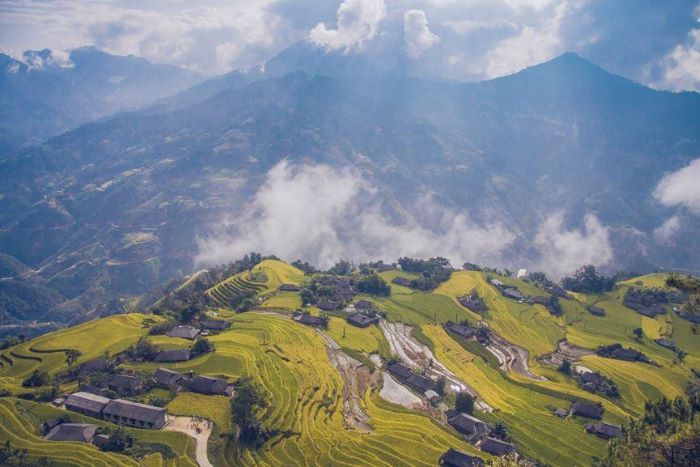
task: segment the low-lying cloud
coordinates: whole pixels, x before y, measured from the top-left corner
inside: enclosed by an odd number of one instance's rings
[[[589,214],[585,217],[583,228],[566,230],[563,213],[556,213],[548,218],[540,227],[533,241],[541,256],[539,268],[547,272],[554,277],[559,278],[573,271],[584,264],[592,264],[598,266],[606,266],[613,260],[613,249],[610,243],[608,227],[603,226],[596,216]]]
[[[696,215],[700,215],[700,159],[696,159],[687,166],[677,171],[667,175],[662,179],[656,188],[654,193],[654,197],[667,207],[685,207]]]
[[[242,215],[215,227],[214,235],[200,240],[197,262],[204,264],[220,263],[237,258],[250,251],[259,251],[289,260],[300,258],[322,267],[328,267],[341,258],[358,262],[370,259],[381,259],[392,261],[403,255],[426,257],[438,255],[449,256],[455,265],[461,265],[463,261],[482,261],[487,264],[499,263],[505,250],[513,242],[515,235],[500,223],[475,224],[466,213],[445,208],[426,195],[411,207],[411,213],[388,213],[376,188],[368,183],[359,172],[352,168],[336,169],[326,165],[294,165],[282,161],[268,172],[267,179],[254,196]]]
[[[425,52],[431,48],[440,41],[440,37],[435,34],[430,30],[425,12],[422,10],[415,9],[407,11],[404,15],[404,41],[406,50],[409,57],[413,59],[417,59]]]
[[[345,0],[340,5],[337,12],[337,29],[328,29],[324,23],[317,24],[315,28],[310,31],[309,38],[311,42],[328,50],[342,50],[346,51],[362,47],[364,42],[374,37],[377,33],[379,23],[386,17],[386,8],[384,0]]]

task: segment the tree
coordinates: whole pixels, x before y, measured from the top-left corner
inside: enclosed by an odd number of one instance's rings
[[[128,353],[131,359],[138,361],[150,360],[155,357],[156,353],[158,352],[158,348],[146,338],[142,337],[137,343],[128,350]]]
[[[389,296],[391,290],[388,284],[379,276],[375,272],[365,276],[356,283],[356,287],[359,292],[380,296]]]
[[[508,429],[506,425],[501,421],[497,421],[491,433],[492,436],[501,440],[506,441],[510,441],[510,434]]]
[[[573,369],[570,361],[565,359],[564,359],[558,368],[558,371],[569,376],[573,376]]]
[[[440,396],[444,396],[446,383],[446,379],[444,376],[440,376],[436,381],[435,390]]]
[[[240,439],[242,443],[248,446],[256,448],[261,446],[267,438],[268,434],[257,417],[257,411],[267,405],[263,398],[257,386],[250,377],[242,377],[235,384],[235,389],[236,393],[231,402],[233,421],[239,426],[240,432]]]
[[[134,439],[127,430],[123,428],[118,426],[112,430],[109,434],[108,440],[105,444],[103,448],[104,451],[118,452],[122,452],[133,444]]]
[[[344,260],[335,263],[328,271],[329,274],[336,275],[349,275],[352,271],[353,268],[351,262]]]
[[[562,281],[562,286],[566,289],[574,292],[585,293],[600,293],[609,291],[613,289],[615,285],[615,278],[604,276],[599,274],[594,265],[585,265],[575,272],[573,276],[565,277]]]
[[[65,351],[65,360],[68,367],[72,367],[73,365],[79,358],[82,354],[79,350],[70,349]]]
[[[643,335],[643,331],[641,327],[638,327],[633,330],[633,334],[635,335],[636,339],[641,340],[644,334]]]
[[[236,309],[237,313],[242,313],[250,310],[255,307],[255,303],[253,299],[251,298],[245,298],[241,303]]]
[[[461,392],[456,395],[455,410],[460,413],[464,412],[468,414],[473,414],[475,401],[473,396],[466,392]]]
[[[214,351],[214,345],[207,339],[203,337],[198,337],[193,345],[191,349],[192,353],[196,356],[208,353]]]
[[[200,308],[194,305],[191,305],[180,311],[180,315],[179,319],[180,323],[187,324],[191,323],[198,317],[199,317],[202,311]]]
[[[305,288],[301,290],[300,295],[302,306],[307,306],[316,302],[316,299],[314,293],[309,289]]]
[[[479,341],[482,342],[490,342],[490,332],[488,328],[484,326],[480,326],[482,327],[477,328],[476,334]]]
[[[38,387],[47,385],[49,382],[49,377],[47,372],[37,369],[32,372],[30,376],[23,381],[22,386],[27,387]]]

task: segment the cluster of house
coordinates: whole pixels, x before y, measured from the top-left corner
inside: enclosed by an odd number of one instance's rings
[[[677,308],[673,308],[677,316],[682,319],[689,321],[694,324],[700,324],[700,314],[697,314],[686,311],[683,311]]]
[[[461,305],[476,313],[481,313],[487,310],[487,307],[483,300],[479,296],[476,291],[472,291],[469,295],[462,297],[458,300]]]
[[[621,344],[617,343],[611,345],[599,347],[597,351],[598,355],[608,358],[632,362],[637,362],[637,361],[649,364],[654,364],[653,361],[640,351],[630,348],[623,348]]]
[[[423,395],[431,404],[436,404],[440,402],[440,396],[435,390],[436,382],[430,378],[414,372],[408,367],[400,362],[396,362],[389,366],[388,369],[389,373],[397,379],[418,393]]]
[[[332,290],[330,297],[320,300],[315,304],[318,308],[324,311],[335,311],[341,309],[345,303],[349,302],[355,294],[350,279],[336,276],[324,276],[318,279],[319,285],[330,288]]]
[[[166,424],[166,409],[163,408],[121,399],[110,399],[106,397],[86,392],[79,391],[68,396],[63,404],[66,409],[91,417],[105,420],[117,424],[146,429],[160,429]]]
[[[193,340],[199,336],[206,336],[213,332],[220,332],[229,328],[231,323],[223,320],[205,319],[199,323],[199,328],[189,325],[180,325],[173,328],[166,332],[166,336]],[[154,362],[165,363],[173,363],[187,361],[192,358],[192,353],[190,349],[182,348],[180,349],[169,349],[159,350],[154,357]]]
[[[604,412],[602,405],[583,401],[578,401],[572,404],[570,411],[571,415],[597,420],[601,420]],[[599,421],[585,426],[585,430],[589,433],[597,436],[606,440],[611,438],[620,436],[621,432],[621,427]],[[564,410],[562,419],[568,415]],[[562,416],[562,414],[555,411],[555,415]],[[556,409],[560,411],[563,409]]]
[[[295,311],[292,315],[292,319],[297,322],[301,324],[314,327],[327,327],[327,318],[319,316],[314,316],[307,312]]]
[[[511,443],[492,436],[493,428],[483,421],[467,413],[452,413],[448,412],[448,423],[459,432],[460,432],[469,443],[477,447],[484,452],[497,456],[501,456],[509,454],[516,451],[515,446]]]
[[[581,384],[581,388],[587,391],[592,393],[605,392],[606,387],[614,387],[614,383],[610,380],[597,372],[590,371],[579,374],[579,380]]]
[[[527,297],[518,289],[515,287],[509,286],[505,284],[499,280],[493,278],[489,278],[489,283],[495,287],[504,297],[512,299],[520,302],[524,302]]]
[[[350,310],[350,313],[347,318],[347,322],[355,326],[364,328],[379,321],[379,316],[376,308],[373,302],[366,300],[358,300]]]

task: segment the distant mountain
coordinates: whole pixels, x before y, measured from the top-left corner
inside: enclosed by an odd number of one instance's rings
[[[13,147],[20,147],[24,142],[48,137],[75,128],[80,125],[118,112],[140,109],[160,99],[174,94],[199,82],[203,79],[196,73],[173,66],[153,64],[144,59],[131,56],[113,56],[88,46],[72,50],[65,61],[60,61],[50,50],[26,51],[20,61],[0,53],[0,140],[16,141]]]
[[[291,51],[253,72],[232,74],[201,85],[142,112],[127,114],[84,126],[51,139],[44,144],[0,162],[0,250],[34,269],[33,279],[60,292],[70,303],[88,311],[110,297],[140,293],[174,276],[191,272],[198,238],[226,214],[235,220],[270,168],[280,161],[323,163],[336,167],[355,166],[376,189],[385,217],[400,220],[409,214],[422,193],[432,193],[439,204],[457,211],[467,209],[475,223],[499,221],[519,236],[502,260],[508,265],[538,264],[533,240],[541,224],[556,211],[567,213],[565,227],[578,226],[585,213],[596,214],[610,229],[617,268],[644,271],[659,267],[696,269],[700,261],[700,225],[689,218],[680,243],[658,244],[652,233],[670,214],[651,195],[663,174],[683,167],[700,153],[700,94],[658,92],[611,74],[571,53],[505,78],[477,83],[454,83],[407,77],[396,72],[375,71],[370,67],[358,74],[341,73],[342,57],[327,58],[337,73],[324,77],[310,72],[330,69],[304,50]]]

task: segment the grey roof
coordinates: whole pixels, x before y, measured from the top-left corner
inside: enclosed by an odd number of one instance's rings
[[[501,291],[503,295],[509,298],[520,300],[526,297],[516,288],[512,287],[506,287]]]
[[[663,338],[656,339],[656,343],[660,345],[669,349],[676,350],[677,346],[675,342],[671,340]]]
[[[191,351],[188,349],[170,349],[159,351],[153,361],[160,362],[177,362],[186,361],[191,358]]]
[[[206,319],[201,322],[201,326],[205,329],[212,330],[223,330],[228,329],[231,325],[231,323],[223,320]]]
[[[68,423],[58,425],[54,426],[46,436],[45,439],[53,441],[61,441],[90,442],[93,438],[98,427],[95,425],[90,424]]]
[[[85,392],[77,392],[68,396],[66,400],[65,405],[69,407],[75,407],[84,410],[88,410],[92,412],[99,413],[111,399],[105,397]]]
[[[396,278],[392,279],[392,283],[402,286],[406,287],[410,287],[411,285],[411,280],[403,277],[394,277]]]
[[[580,378],[583,383],[592,383],[596,385],[602,384],[607,380],[603,376],[597,373],[593,372],[587,372],[582,374],[581,374]]]
[[[596,316],[603,316],[606,314],[604,309],[600,307],[594,306],[590,306],[587,308],[590,313]]]
[[[419,391],[423,392],[428,390],[433,389],[435,384],[433,380],[424,376],[414,373],[407,378],[406,381],[410,386]]]
[[[107,389],[102,388],[95,386],[87,384],[85,385],[81,385],[79,389],[79,392],[83,392],[92,394],[102,396],[106,393]]]
[[[591,403],[579,401],[574,403],[571,408],[571,414],[596,419],[600,419],[604,411],[603,406]]]
[[[493,455],[500,456],[508,454],[515,451],[515,446],[512,444],[495,438],[487,437],[482,442],[479,446],[481,450],[488,453]]]
[[[103,413],[114,417],[115,416],[130,418],[148,423],[155,423],[160,415],[166,412],[164,408],[152,406],[120,399],[116,399],[109,402],[104,408]]]
[[[627,361],[634,361],[638,360],[640,356],[640,352],[633,349],[624,349],[620,348],[622,349],[617,349],[613,351],[611,356],[616,359]]]
[[[224,379],[217,378],[199,375],[198,375],[184,383],[189,391],[207,394],[224,394],[229,383]]]
[[[137,389],[141,384],[141,380],[137,376],[127,375],[115,374],[109,376],[108,385],[113,388],[132,391]]]
[[[441,465],[452,467],[480,467],[484,465],[484,461],[478,457],[470,456],[451,447],[441,458]]]
[[[466,413],[461,413],[449,419],[449,423],[459,431],[472,435],[484,435],[488,433],[489,429],[485,422]]]
[[[681,311],[677,311],[676,314],[681,318],[689,321],[696,324],[700,324],[700,314],[696,314],[688,312]]]
[[[303,314],[296,318],[299,323],[314,326],[322,326],[326,323],[321,317],[313,316],[309,314]]]
[[[394,363],[393,365],[389,366],[388,370],[392,374],[400,378],[408,378],[412,373],[411,369],[401,363]]]
[[[339,303],[328,300],[322,300],[317,303],[317,307],[322,310],[327,311],[332,311],[337,309],[338,308],[338,304]]]
[[[188,339],[194,339],[199,333],[199,329],[193,327],[188,325],[181,325],[174,328],[165,333],[170,337],[176,337]]]
[[[278,289],[279,291],[296,292],[300,290],[300,287],[294,284],[282,284]]]
[[[586,427],[587,431],[598,436],[602,438],[607,439],[620,436],[621,432],[621,427],[601,422],[592,424]]]
[[[359,313],[354,313],[347,317],[349,323],[357,326],[364,327],[368,326],[376,321],[376,318],[371,318],[363,314]]]
[[[428,390],[424,392],[425,397],[430,400],[436,398],[440,398],[439,394],[433,390]]]
[[[368,300],[359,300],[359,301],[355,303],[355,308],[358,309],[371,309],[375,308],[375,307],[374,303]]]
[[[475,331],[471,327],[456,323],[448,322],[445,326],[448,330],[456,334],[465,338],[470,338],[475,335]]]
[[[180,373],[166,368],[157,368],[154,372],[154,378],[156,383],[161,384],[168,386],[177,382],[181,380],[184,376]]]
[[[106,370],[109,366],[109,362],[103,357],[98,357],[100,358],[93,359],[85,362],[81,365],[80,370],[81,374],[93,372],[97,372]]]

